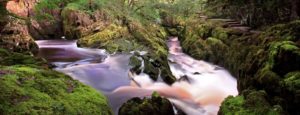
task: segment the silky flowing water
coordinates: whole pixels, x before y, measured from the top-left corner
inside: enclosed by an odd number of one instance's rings
[[[154,81],[150,79],[148,75],[143,73],[139,75],[130,73],[129,59],[133,54],[107,54],[105,50],[84,48],[78,48],[75,41],[51,40],[46,40],[36,41],[40,49],[38,56],[43,57],[56,66],[55,70],[59,71],[71,76],[73,78],[93,87],[106,95],[112,108],[116,114],[123,103],[134,97],[148,97],[155,91],[167,98],[176,106],[189,115],[213,115],[217,114],[220,105],[225,98],[230,95],[234,96],[238,94],[236,80],[224,69],[215,65],[200,60],[196,60],[185,54],[181,50],[180,43],[176,37],[172,37],[168,40],[167,44],[169,48],[169,65],[173,74],[178,80],[178,81],[171,85],[168,85],[160,81]],[[130,79],[133,78],[134,82]]]

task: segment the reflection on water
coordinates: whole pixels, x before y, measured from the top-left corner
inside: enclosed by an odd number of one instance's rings
[[[150,79],[148,75],[141,73],[139,76],[129,72],[130,66],[128,65],[131,54],[118,54],[110,55],[106,54],[104,50],[94,49],[78,48],[75,41],[59,41],[49,40],[37,41],[40,48],[40,51],[38,55],[45,58],[57,66],[56,70],[67,74],[74,78],[103,92],[108,98],[111,106],[117,115],[118,108],[129,99],[133,97],[141,97],[150,96],[154,90],[155,91],[168,98],[177,106],[190,115],[212,115],[216,114],[223,99],[230,95],[237,95],[238,93],[236,87],[237,84],[235,79],[225,70],[219,67],[200,60],[196,60],[185,54],[181,50],[180,44],[177,38],[175,37],[168,40],[169,52],[169,63],[172,73],[179,80],[170,86],[162,82],[155,82]],[[130,74],[136,82],[132,82],[129,78]],[[138,82],[139,86],[135,84]]]

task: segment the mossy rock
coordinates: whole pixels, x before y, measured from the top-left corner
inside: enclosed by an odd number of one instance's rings
[[[299,91],[300,89],[300,72],[298,71],[296,72],[291,72],[286,75],[284,80],[285,88],[289,89],[288,90],[296,93],[298,89]]]
[[[84,85],[77,81],[73,80],[69,77],[60,73],[50,70],[46,70],[40,69],[24,66],[1,66],[0,69],[0,114],[62,114],[91,114],[110,115],[112,114],[111,110],[108,105],[105,97],[96,90]]]
[[[271,66],[273,71],[277,73],[282,76],[283,76],[289,72],[293,71],[300,70],[300,49],[294,42],[290,41],[277,41],[279,42],[274,42],[270,43],[269,58],[268,64],[271,64],[268,66]]]
[[[129,64],[131,66],[131,70],[136,73],[139,74],[143,71],[141,69],[142,63],[142,59],[141,61],[140,56],[139,58],[137,54],[137,56],[135,55],[134,55],[130,57]]]
[[[5,20],[6,22],[1,25],[3,27],[0,27],[1,31],[0,32],[0,48],[15,52],[36,52],[38,51],[38,47],[34,40],[29,33],[29,31],[27,27],[27,22],[24,20],[10,16],[7,16],[7,20]],[[1,24],[1,20],[0,22]]]
[[[140,56],[145,62],[145,73],[149,74],[153,80],[157,80],[157,76],[159,75],[159,69],[162,73],[162,79],[166,82],[170,84],[174,83],[175,79],[170,70],[169,66],[167,62],[168,51],[167,50],[168,48],[166,44],[167,37],[167,33],[164,28],[160,27],[161,26],[155,24],[143,25],[139,22],[135,20],[130,20],[127,24],[123,24],[111,23],[108,27],[103,30],[91,35],[81,38],[78,42],[79,46],[86,47],[99,48],[106,49],[110,53],[119,52],[128,53],[132,51],[144,51],[148,52],[145,56]],[[138,69],[138,68],[135,64],[133,68]]]
[[[255,87],[258,87],[262,89],[265,89],[266,91],[272,93],[270,92],[274,93],[277,92],[275,93],[280,93],[280,88],[279,83],[281,80],[280,76],[271,70],[267,68],[264,68],[260,70],[255,76],[255,80],[257,80],[258,84],[259,85]]]
[[[109,53],[120,52],[128,52],[136,50],[143,50],[144,48],[143,46],[137,43],[129,33],[126,27],[121,26],[121,25],[112,24],[103,30],[95,34],[90,35],[80,39],[79,40],[78,42],[79,46],[86,47],[99,48],[106,49]]]
[[[151,98],[147,98],[141,99],[137,97],[131,99],[124,104],[122,106],[119,110],[119,115],[175,115],[171,102],[165,98],[160,97],[158,94],[154,93]]]
[[[190,25],[185,27],[185,31],[181,35],[180,41],[184,52],[199,60],[203,60],[222,66],[228,70],[238,79],[238,87],[239,93],[250,89],[261,90],[265,90],[270,102],[270,106],[275,106],[279,105],[282,106],[284,112],[291,114],[298,114],[296,106],[298,106],[298,97],[297,88],[294,88],[297,80],[293,78],[293,80],[285,83],[287,74],[300,70],[299,65],[300,67],[299,31],[300,25],[299,21],[289,22],[285,24],[279,24],[268,28],[259,33],[243,32],[228,28],[226,28],[220,24],[216,24],[210,20],[203,21],[199,20],[200,21],[185,22]]]
[[[25,65],[35,67],[43,67],[43,65],[46,69],[48,67],[47,63],[44,59],[32,56],[32,54],[26,54],[26,52],[24,53],[10,52],[4,49],[1,49],[0,47],[0,65],[10,66],[13,65]]]
[[[268,28],[266,31],[264,31],[260,37],[262,39],[263,39],[270,38],[268,39],[269,41],[271,36],[272,37],[275,38],[270,40],[277,41],[286,40],[294,41],[294,42],[299,40],[299,36],[300,36],[299,32],[300,28],[300,20],[296,20],[296,21],[289,22],[285,24],[278,24]]]
[[[299,114],[299,111],[297,109],[300,105],[300,73],[299,71],[294,71],[296,72],[291,72],[286,75],[283,81],[281,81],[281,87],[285,92],[281,94],[286,97],[286,101],[287,100],[285,104],[288,105],[288,110],[292,111],[291,113],[295,114]]]
[[[267,95],[265,92],[261,91],[250,91],[245,95],[243,95],[235,97],[231,96],[225,99],[225,101],[223,102],[219,112],[219,115],[258,115],[262,114],[267,115],[281,115],[282,113],[282,109],[279,105],[271,107],[268,101]]]

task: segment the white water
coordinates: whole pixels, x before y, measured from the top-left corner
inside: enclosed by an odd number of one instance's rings
[[[178,39],[175,37],[168,40],[169,52],[169,64],[172,72],[177,79],[185,75],[187,76],[187,80],[179,80],[170,86],[162,82],[155,82],[150,79],[148,75],[144,74],[136,75],[129,72],[130,66],[128,65],[131,54],[122,54],[108,55],[101,50],[77,48],[75,41],[64,42],[52,41],[41,41],[37,42],[41,49],[40,56],[49,58],[56,57],[71,58],[73,60],[67,60],[59,61],[59,58],[52,62],[58,65],[57,71],[60,71],[69,75],[73,78],[78,80],[99,90],[105,94],[108,97],[110,104],[117,115],[118,108],[126,101],[133,97],[141,97],[150,96],[154,90],[155,91],[167,98],[178,107],[189,115],[213,115],[217,114],[221,103],[228,95],[237,95],[237,84],[235,79],[225,70],[221,68],[203,61],[196,60],[185,54],[181,50]],[[103,61],[94,63],[90,61],[99,58],[99,54]],[[133,78],[140,86],[140,87],[134,82],[130,80],[128,76],[130,74]],[[50,55],[46,55],[50,52],[44,52],[52,49],[57,49]],[[78,57],[76,61],[74,61],[73,57]],[[67,54],[71,52],[72,56]]]

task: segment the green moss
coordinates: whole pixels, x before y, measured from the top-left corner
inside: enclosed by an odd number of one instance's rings
[[[274,42],[270,43],[269,54],[269,59],[268,64],[270,64],[269,66],[272,68],[274,66],[275,62],[275,59],[277,55],[278,57],[280,50],[285,51],[299,51],[299,49],[294,42],[290,41],[282,41],[280,42]]]
[[[269,38],[270,40],[270,36],[271,37],[275,38],[272,40],[280,41],[284,40],[297,41],[299,38],[298,39],[299,33],[297,32],[300,28],[300,22],[299,20],[295,20],[297,21],[293,21],[285,24],[278,24],[274,26],[270,27],[264,32],[262,34],[260,37],[263,39]]]
[[[39,66],[40,67],[45,66],[43,67],[47,67],[47,63],[43,59],[36,57],[34,57],[28,54],[25,54],[13,52],[9,52],[6,50],[0,48],[0,65],[4,65],[8,66],[13,65],[25,65],[35,67]]]
[[[136,50],[143,50],[144,48],[144,47],[136,42],[128,32],[127,28],[119,25],[112,24],[102,31],[92,35],[84,37],[77,42],[82,46],[87,47],[102,48],[107,50],[107,51],[111,53],[116,52],[128,52]]]
[[[8,73],[0,73],[0,108],[1,114],[95,114],[108,115],[113,114],[108,106],[106,98],[97,91],[78,82],[73,80],[69,77],[57,72],[49,70],[44,70],[30,67],[26,66],[2,66],[0,69],[2,71],[11,71]]]
[[[268,57],[269,56],[268,60],[266,63],[266,67],[267,67],[271,69],[275,72],[282,76],[289,72],[298,70],[299,68],[300,70],[300,65],[297,63],[300,62],[300,48],[294,42],[290,41],[278,41],[276,42],[271,42],[270,44],[269,53]],[[284,66],[288,66],[289,67],[281,68]],[[287,59],[288,58],[290,59]]]
[[[267,91],[270,92],[279,92],[280,88],[279,83],[281,80],[280,76],[268,68],[266,68],[268,67],[264,68],[260,70],[259,71],[255,76],[255,78],[257,81],[260,87],[261,87]]]
[[[296,72],[291,72],[286,75],[284,81],[283,80],[284,84],[284,87],[288,89],[289,91],[296,92],[300,89],[300,72],[298,71]]]
[[[141,71],[141,69],[140,69],[142,65],[142,62],[139,58],[138,60],[138,55],[136,56],[131,56],[130,58],[129,65],[133,67],[130,69],[139,74]]]
[[[218,38],[219,39],[224,40],[228,39],[229,36],[227,31],[226,30],[226,29],[219,27],[218,27],[214,29],[212,33],[212,37]]]
[[[261,90],[265,90],[269,99],[265,99],[268,105],[274,109],[287,112],[294,113],[298,110],[294,107],[299,105],[300,99],[297,92],[298,89],[297,84],[297,78],[291,77],[291,81],[288,81],[285,77],[288,73],[300,70],[300,51],[298,42],[299,40],[299,21],[291,22],[284,24],[276,25],[265,30],[262,30],[262,33],[247,33],[234,29],[226,28],[220,23],[215,23],[210,20],[203,21],[199,20],[197,21],[187,22],[186,30],[181,34],[181,40],[183,51],[188,54],[197,59],[208,61],[226,68],[238,79],[238,88],[240,93],[250,89]],[[227,108],[227,114],[257,114],[249,111],[256,111],[250,107],[261,106],[259,103],[250,104],[245,108],[250,98],[245,95],[239,95],[243,96],[245,103],[240,109],[235,110],[231,110],[231,108]],[[241,96],[236,99],[230,98],[230,101],[235,101],[237,103],[241,102]],[[220,108],[232,107],[230,105],[226,104]],[[275,111],[267,111],[267,109],[263,112],[267,113],[270,112],[270,114]],[[262,110],[257,110],[261,115]],[[283,100],[278,101],[278,97]],[[241,105],[233,104],[237,107]]]
[[[222,104],[219,114],[224,115],[257,115],[261,114],[270,115],[280,115],[282,111],[282,109],[280,106],[276,106],[272,107],[267,100],[266,93],[262,91],[250,91],[249,93],[244,96],[245,95],[235,97],[231,96],[225,99],[225,100]]]
[[[170,101],[169,101],[165,98],[160,97],[157,93],[153,93],[151,98],[146,98],[142,99],[138,98],[134,98],[128,101],[124,104],[122,106],[119,111],[119,115],[141,115],[145,114],[150,115],[172,115],[176,114],[174,113],[172,105]]]
[[[172,74],[170,70],[169,66],[167,62],[168,48],[166,45],[167,35],[165,29],[155,24],[143,25],[136,20],[129,20],[127,25],[122,25],[111,23],[108,27],[101,31],[89,36],[79,39],[78,43],[80,46],[106,49],[109,53],[116,52],[123,52],[127,53],[133,51],[147,51],[148,53],[144,56],[142,56],[145,62],[145,73],[149,74],[152,79],[155,80],[157,79],[160,69],[162,73],[162,79],[170,84],[174,82],[176,78]],[[138,69],[136,65],[133,69]]]
[[[227,97],[224,102],[223,102],[219,113],[225,115],[236,115],[249,113],[243,108],[243,105],[245,101],[243,96],[239,96],[235,97],[231,96],[229,97]]]
[[[9,52],[7,50],[0,48],[0,57],[3,58],[4,58],[4,57],[9,55]]]
[[[210,45],[223,45],[223,42],[220,40],[212,37],[208,37],[210,38],[207,38],[206,43]]]
[[[205,39],[206,38],[210,36],[211,36],[212,32],[211,34],[212,26],[208,24],[204,24],[202,25],[201,25],[197,27],[198,29],[197,28],[197,33],[200,37]]]

